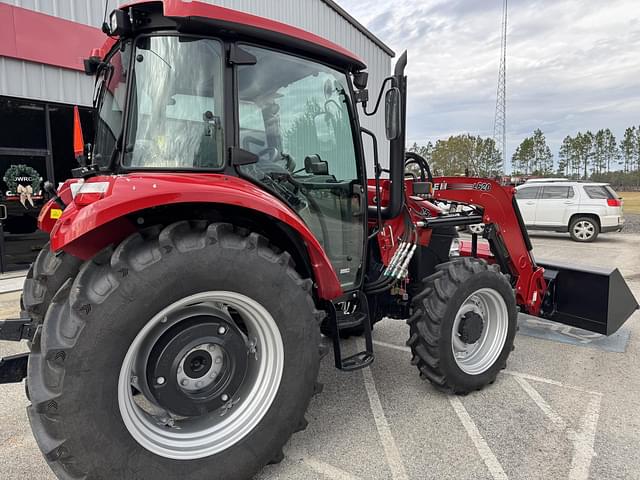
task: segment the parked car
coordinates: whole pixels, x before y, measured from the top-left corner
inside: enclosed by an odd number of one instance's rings
[[[516,199],[526,226],[531,230],[542,230],[562,232],[568,232],[573,240],[579,242],[593,242],[600,233],[621,231],[624,225],[623,208],[623,201],[608,183],[582,182],[572,181],[565,179],[532,179],[517,187]]]

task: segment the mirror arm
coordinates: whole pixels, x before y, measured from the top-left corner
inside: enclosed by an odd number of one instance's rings
[[[378,110],[385,88],[386,83],[389,82],[393,82],[394,78],[395,77],[391,76],[386,78],[385,79],[381,86],[374,109],[372,111],[368,112],[366,111],[366,107],[367,106],[363,105],[363,113],[367,116],[371,116],[376,114]]]

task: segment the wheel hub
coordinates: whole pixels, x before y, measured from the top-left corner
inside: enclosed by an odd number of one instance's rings
[[[190,392],[194,392],[207,387],[214,382],[224,367],[224,352],[221,347],[213,343],[210,343],[197,346],[185,355],[178,367],[177,376],[177,382],[183,390]]]
[[[463,342],[467,344],[474,344],[481,338],[484,326],[484,322],[482,316],[475,312],[471,311],[465,314],[460,321],[459,330],[460,337]]]
[[[236,392],[244,380],[248,366],[248,354],[249,346],[244,335],[234,323],[218,317],[200,316],[179,323],[166,331],[154,345],[147,362],[147,380],[151,394],[159,406],[178,416],[197,416],[220,409]]]

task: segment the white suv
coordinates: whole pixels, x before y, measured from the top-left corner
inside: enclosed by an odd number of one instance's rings
[[[580,182],[563,179],[533,179],[517,187],[516,199],[525,224],[529,230],[542,230],[568,232],[573,240],[580,242],[590,242],[595,240],[599,233],[619,231],[624,227],[623,201],[607,183]]]

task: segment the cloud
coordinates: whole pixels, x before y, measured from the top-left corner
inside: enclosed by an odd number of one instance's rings
[[[536,128],[542,128],[555,155],[563,138],[580,130],[610,128],[620,138],[627,126],[640,124],[640,12],[637,0],[610,0],[604,3],[593,0],[510,0],[507,54],[507,106],[508,154],[509,158],[521,140]],[[340,0],[341,5],[397,52],[407,49],[409,54],[408,74],[409,82],[408,143],[422,143],[458,133],[468,132],[488,136],[492,135],[499,61],[502,0],[397,0],[393,2],[381,2],[377,0]]]

